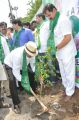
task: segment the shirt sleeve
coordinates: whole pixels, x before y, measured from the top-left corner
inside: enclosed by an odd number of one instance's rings
[[[4,51],[5,57],[10,53],[10,51],[7,43],[5,38],[2,37],[1,40],[2,40],[1,43],[2,41],[2,46]]]
[[[61,29],[63,35],[72,34],[72,28],[70,20],[68,18],[64,19],[61,23],[60,29]]]
[[[21,76],[20,72],[21,68],[22,68],[20,59],[16,57],[13,59],[13,74],[18,81],[21,81]]]
[[[34,36],[32,31],[30,30],[28,30],[28,37],[29,41],[34,41]]]

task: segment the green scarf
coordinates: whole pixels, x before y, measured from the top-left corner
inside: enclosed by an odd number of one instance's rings
[[[44,20],[42,23],[37,25],[35,38],[35,41],[37,44],[38,51],[41,47],[40,36],[40,30],[44,24]]]
[[[18,47],[20,47],[20,39],[19,39],[21,32],[25,29],[21,28],[19,31],[15,31],[14,34],[14,39],[12,47],[12,49],[14,49]]]
[[[77,16],[73,15],[69,17],[71,21],[72,25],[72,34],[74,38],[75,36],[79,31],[79,18]]]
[[[23,57],[22,68],[22,76],[21,83],[24,89],[30,94],[31,93],[30,88],[30,84],[28,74],[27,64],[26,53],[24,49],[23,53]]]
[[[10,51],[12,50],[10,45],[8,37],[7,39],[6,37],[6,41]]]
[[[56,53],[56,49],[54,39],[54,29],[58,21],[58,19],[60,15],[60,13],[58,12],[56,12],[55,18],[50,21],[50,34],[49,38],[47,42],[47,46],[49,50],[50,48],[51,54],[51,55],[55,55]]]
[[[4,60],[5,57],[4,52],[1,41],[1,34],[0,37],[0,60],[3,64]]]
[[[40,24],[38,24],[36,28],[35,38],[35,42],[36,42],[38,50],[41,48],[40,35],[39,37],[40,33]]]

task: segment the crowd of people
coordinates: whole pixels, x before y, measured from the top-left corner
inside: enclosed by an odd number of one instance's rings
[[[21,113],[20,108],[20,100],[19,100],[17,88],[23,87],[30,95],[30,85],[34,92],[36,92],[38,83],[36,82],[39,82],[35,80],[35,78],[38,80],[42,79],[49,80],[53,85],[57,84],[59,78],[59,74],[61,74],[62,85],[64,86],[64,91],[63,93],[65,102],[71,99],[75,92],[75,85],[77,86],[75,80],[76,78],[76,64],[75,62],[76,56],[79,53],[75,43],[74,38],[77,38],[77,44],[78,42],[78,37],[73,37],[72,30],[72,25],[70,19],[66,16],[60,13],[57,9],[53,4],[47,4],[44,8],[42,12],[36,15],[36,20],[32,21],[31,23],[27,22],[28,23],[22,23],[20,19],[16,19],[12,21],[12,27],[7,28],[7,23],[5,22],[1,22],[0,25],[0,63],[2,67],[2,68],[0,72],[0,84],[1,86],[1,81],[3,81],[7,79],[6,77],[5,79],[5,74],[2,74],[3,67],[4,68],[5,68],[7,76],[8,76],[9,86],[10,92],[14,107],[14,111],[17,113]],[[0,92],[0,107],[10,107],[12,106],[3,103],[2,101],[1,94],[1,90]],[[43,75],[46,75],[43,79],[42,76]],[[50,54],[50,59],[47,55],[49,56]],[[6,83],[7,85],[7,80]]]

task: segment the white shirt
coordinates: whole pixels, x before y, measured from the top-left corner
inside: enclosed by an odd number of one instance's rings
[[[65,35],[71,34],[72,36],[72,29],[70,20],[66,17],[68,16],[60,15],[59,20],[58,18],[58,22],[55,28],[54,33],[55,46],[58,46],[56,45],[60,44],[63,39]],[[62,59],[68,59],[68,57],[71,57],[76,55],[77,51],[76,52],[76,47],[74,42],[73,37],[72,37],[69,43],[59,50],[58,50],[56,55],[58,55],[56,56]]]
[[[10,51],[7,43],[5,38],[2,36],[1,37],[1,45],[2,45],[5,57],[10,53]],[[0,60],[0,80],[2,81],[3,80],[7,80],[7,77],[3,66]]]
[[[40,29],[40,33],[39,37],[40,35],[41,48],[39,49],[39,53],[43,53],[47,51],[47,41],[49,37],[50,32],[49,29],[49,21],[44,21],[46,22],[42,23],[44,25],[41,25]]]
[[[5,38],[1,36],[1,42],[4,52],[5,58],[10,52],[10,51],[7,43]]]
[[[23,56],[24,46],[17,48],[14,50],[5,58],[4,63],[10,67],[12,68],[13,75],[15,76],[18,81],[21,81],[21,77],[20,70],[22,70],[22,62]],[[27,64],[28,66],[29,62],[32,69],[34,73],[35,70],[35,57],[31,57],[31,58],[26,57],[27,59]]]

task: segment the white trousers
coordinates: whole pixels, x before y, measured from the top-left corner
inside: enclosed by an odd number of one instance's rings
[[[68,96],[72,96],[74,94],[75,90],[75,57],[72,57],[67,59],[63,58],[64,59],[57,58],[59,63],[60,71],[62,79],[62,84],[64,85],[66,92],[67,97]]]
[[[6,72],[0,60],[0,81],[7,80],[7,77]]]

